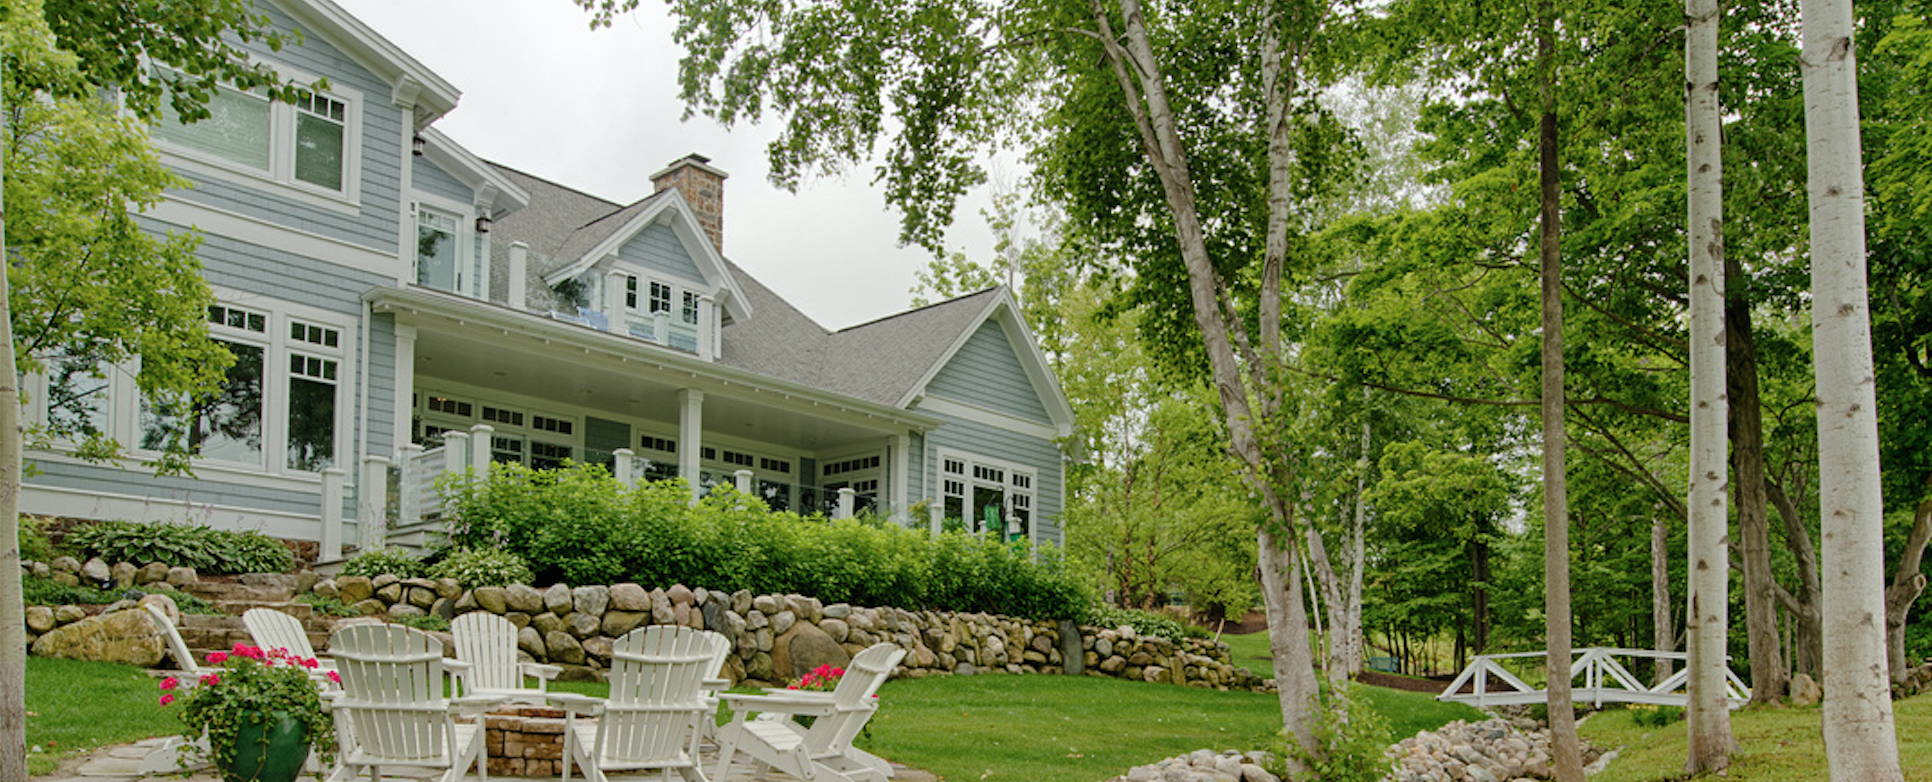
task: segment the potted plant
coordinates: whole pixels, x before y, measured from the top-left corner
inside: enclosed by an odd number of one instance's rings
[[[316,659],[296,657],[284,649],[265,650],[239,643],[229,653],[210,653],[208,662],[226,667],[202,674],[198,686],[184,690],[181,682],[171,676],[161,682],[163,706],[182,702],[183,736],[192,741],[206,734],[209,758],[227,782],[290,782],[299,776],[312,746],[325,766],[332,762],[337,743],[330,715],[324,708],[317,683],[310,674],[320,666]]]

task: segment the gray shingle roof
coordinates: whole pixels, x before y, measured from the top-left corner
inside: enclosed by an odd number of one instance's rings
[[[896,406],[961,337],[975,327],[999,288],[993,288],[833,332],[816,323],[737,264],[726,259],[727,270],[744,291],[754,317],[726,324],[721,330],[718,363],[869,402]],[[530,268],[533,290],[543,285],[535,279],[584,255],[663,194],[656,194],[625,206],[497,164],[490,164],[530,194],[530,205],[494,221],[492,246],[503,247],[519,239],[531,247]]]

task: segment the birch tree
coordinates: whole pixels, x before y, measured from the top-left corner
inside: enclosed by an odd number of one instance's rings
[[[1902,780],[1886,661],[1882,504],[1865,246],[1864,199],[1851,0],[1804,0],[1802,35],[1811,240],[1814,364],[1816,372],[1820,474],[1819,481],[1824,604],[1823,716],[1826,753],[1833,782],[1884,782]]]
[[[1732,747],[1726,693],[1728,606],[1727,422],[1722,225],[1722,171],[1717,56],[1719,9],[1718,0],[1687,0],[1685,109],[1687,138],[1691,393],[1690,421],[1689,532],[1690,569],[1687,583],[1688,695],[1687,723],[1689,734],[1686,773],[1695,774],[1727,768]]]

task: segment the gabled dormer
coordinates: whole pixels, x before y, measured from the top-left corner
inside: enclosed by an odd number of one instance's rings
[[[408,181],[407,218],[399,251],[407,261],[402,282],[479,299],[489,299],[492,288],[492,255],[491,232],[493,222],[530,204],[530,195],[510,179],[434,129],[423,129],[415,134]]]
[[[550,289],[564,292],[577,311],[555,310],[554,316],[695,355],[707,361],[716,359],[721,324],[752,316],[747,299],[728,270],[721,254],[723,173],[701,156],[689,155],[654,175],[655,194],[580,226],[552,252],[554,266],[541,277]]]

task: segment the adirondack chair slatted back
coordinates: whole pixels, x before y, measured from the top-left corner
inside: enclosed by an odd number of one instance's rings
[[[816,752],[828,750],[843,752],[863,728],[876,708],[875,696],[907,651],[893,643],[879,643],[867,648],[854,657],[833,692],[833,700],[837,710],[834,714],[817,720],[807,732],[806,744]]]
[[[306,658],[317,658],[306,632],[299,620],[283,612],[269,608],[253,608],[244,613],[243,621],[255,644],[264,650],[285,649],[292,654]]]
[[[465,686],[477,690],[512,690],[524,688],[524,681],[518,663],[515,625],[503,617],[484,611],[473,611],[453,619],[451,627],[457,658],[471,664],[465,676]]]
[[[176,625],[160,607],[152,603],[143,603],[146,609],[168,645],[171,656],[175,658],[176,665],[183,671],[193,676],[198,676],[201,672],[200,666],[180,634]]]
[[[444,693],[443,651],[441,642],[422,632],[400,625],[372,625],[347,626],[333,635],[329,645],[345,690],[341,708],[350,718],[350,730],[361,753],[398,762],[433,762],[448,755],[452,738]]]
[[[705,698],[704,680],[714,676],[728,641],[718,633],[673,626],[654,626],[629,632],[613,645],[609,695],[602,723],[602,757],[625,764],[654,762],[675,759],[686,749],[699,726],[699,719],[708,719],[716,705]]]

